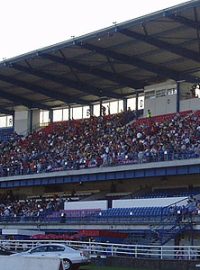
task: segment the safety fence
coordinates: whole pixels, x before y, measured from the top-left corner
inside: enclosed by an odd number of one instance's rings
[[[25,251],[41,244],[54,243],[63,243],[68,245],[72,247],[83,251],[88,254],[91,258],[94,257],[104,258],[110,256],[119,256],[136,258],[141,259],[146,258],[150,259],[171,260],[200,260],[200,246],[164,246],[142,245],[131,245],[123,244],[105,243],[89,241],[90,242],[77,241],[73,241],[35,240],[0,240],[0,249],[3,251],[10,251],[10,253],[15,253]]]

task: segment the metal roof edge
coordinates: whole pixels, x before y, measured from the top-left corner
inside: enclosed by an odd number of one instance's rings
[[[77,42],[82,42],[95,37],[99,37],[103,35],[109,33],[107,32],[113,33],[117,31],[117,27],[124,28],[133,26],[145,21],[149,21],[163,17],[168,16],[174,13],[174,12],[178,12],[182,11],[186,9],[200,6],[200,0],[192,0],[184,3],[160,10],[152,13],[135,18],[124,22],[101,29],[96,31],[66,40],[41,48],[13,57],[4,60],[0,62],[0,67],[3,67],[11,65],[14,63],[25,60],[26,59],[30,59],[38,56],[43,53],[51,52],[68,47],[74,46]]]

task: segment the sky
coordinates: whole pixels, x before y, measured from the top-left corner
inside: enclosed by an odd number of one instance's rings
[[[69,39],[73,36],[80,36],[113,25],[113,22],[119,23],[128,20],[176,5],[188,1],[182,0],[16,0],[0,0],[0,8],[1,12],[0,19],[0,61],[28,52],[61,42]]]

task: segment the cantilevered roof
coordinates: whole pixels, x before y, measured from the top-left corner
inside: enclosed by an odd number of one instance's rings
[[[53,108],[76,104],[87,105],[100,100],[113,99],[120,99],[132,95],[137,92],[143,92],[144,87],[168,79],[179,81],[184,80],[188,82],[195,83],[200,81],[200,0],[195,0],[148,15],[109,27],[80,37],[76,37],[58,44],[41,49],[13,58],[0,62],[0,113],[11,114],[19,106],[24,106],[28,108],[38,108],[46,110]]]

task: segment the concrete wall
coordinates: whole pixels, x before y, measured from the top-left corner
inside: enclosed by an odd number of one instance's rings
[[[159,97],[151,99],[147,99],[146,98],[145,103],[144,118],[145,116],[146,118],[148,109],[150,109],[152,116],[163,115],[163,114],[174,113],[176,112],[176,105],[177,95],[173,95],[169,96]]]
[[[107,201],[105,200],[101,201],[86,201],[70,202],[66,201],[64,205],[64,209],[67,210],[74,210],[91,209],[101,209],[103,210],[107,209]]]
[[[17,133],[21,135],[27,135],[29,131],[34,130],[39,127],[40,119],[40,110],[36,110],[38,109],[34,110],[15,111],[14,122],[14,128]]]
[[[30,128],[30,113],[27,109],[27,111],[15,111],[14,122],[14,126],[15,132],[21,135],[26,135],[28,131]]]
[[[176,82],[172,80],[169,80],[163,83],[156,84],[149,86],[145,87],[144,91],[146,96],[146,93],[153,91],[155,91],[155,97],[149,98],[145,98],[144,105],[144,117],[148,116],[147,115],[148,110],[150,110],[152,114],[152,116],[166,114],[176,112],[176,104],[177,96],[176,94],[157,97],[156,96],[157,91],[161,90],[165,90],[175,88],[176,90]]]
[[[32,110],[32,125],[33,131],[34,129],[39,127],[40,119],[40,110]]]
[[[52,258],[48,257],[48,258],[43,257],[41,258],[37,257],[33,257],[13,256],[0,256],[0,269],[3,270],[50,270],[62,270],[63,268],[61,262],[59,258]]]
[[[189,99],[181,100],[180,105],[180,111],[195,110],[200,110],[200,98],[191,98],[193,99]]]
[[[140,199],[129,199],[113,200],[112,208],[120,208],[139,207],[162,207],[170,205],[175,203],[178,205],[181,205],[186,204],[186,200],[182,202],[179,201],[183,200],[188,198],[186,197],[171,197],[167,198],[158,198]],[[179,203],[176,202],[181,202]]]

